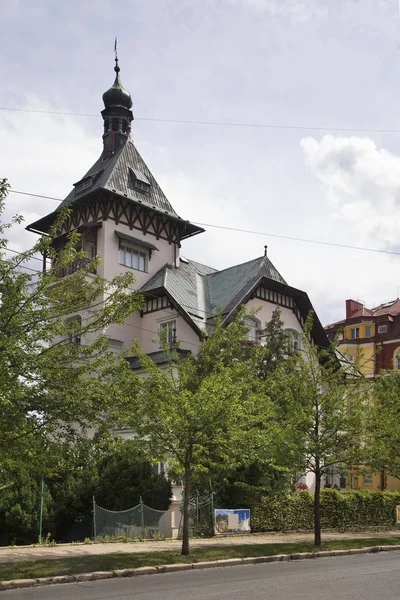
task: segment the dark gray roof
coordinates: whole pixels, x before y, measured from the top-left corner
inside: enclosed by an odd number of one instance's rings
[[[198,327],[204,328],[207,320],[215,316],[220,309],[224,315],[228,316],[244,299],[249,290],[264,277],[285,285],[285,281],[267,257],[263,256],[248,262],[237,265],[221,271],[217,271],[212,268],[190,260],[181,260],[179,269],[165,264],[141,289],[143,293],[164,289]]]
[[[175,217],[178,216],[140,155],[132,141],[128,140],[125,144],[119,147],[113,156],[103,159],[102,155],[80,181],[94,175],[94,183],[77,194],[74,188],[58,208],[78,201],[87,195],[98,189],[105,189],[129,198],[134,201]],[[130,169],[134,172],[138,179],[144,180],[136,174],[144,175],[150,184],[148,195],[135,190]]]
[[[287,285],[286,282],[266,255],[248,262],[237,265],[215,273],[208,277],[209,305],[209,310],[213,317],[219,309],[228,314],[242,301],[248,290],[254,286],[262,277]]]
[[[217,271],[212,268],[193,261],[182,259],[179,268],[172,267],[171,265],[164,265],[141,289],[142,292],[149,292],[164,289],[199,328],[203,328],[209,315],[208,309],[205,298],[205,292],[204,282],[205,276]]]
[[[241,305],[246,303],[260,283],[264,282],[272,289],[291,296],[305,321],[310,312],[315,312],[308,296],[304,291],[289,286],[266,255],[259,258],[219,271],[212,268],[190,260],[182,259],[178,269],[167,264],[155,274],[140,290],[147,296],[166,294],[171,298],[178,310],[184,311],[186,320],[190,322],[197,330],[204,330],[220,310],[226,323]],[[314,315],[312,330],[312,336],[316,344],[321,347],[326,347],[330,344],[318,317]]]
[[[168,358],[162,350],[161,350],[150,353],[146,355],[151,358],[155,364],[159,365],[163,365],[167,363],[167,358]],[[142,367],[139,358],[135,356],[127,357],[127,361],[128,361],[132,370],[138,370],[142,369]],[[179,348],[175,350],[177,351],[177,359],[182,360],[193,353],[189,350]]]

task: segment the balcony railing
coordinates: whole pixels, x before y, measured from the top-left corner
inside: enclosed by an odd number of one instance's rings
[[[88,264],[91,262],[89,258],[84,257],[77,260],[71,263],[65,267],[61,267],[58,271],[59,277],[65,277],[83,269],[87,268]],[[94,267],[89,271],[92,273],[96,273],[96,269]]]

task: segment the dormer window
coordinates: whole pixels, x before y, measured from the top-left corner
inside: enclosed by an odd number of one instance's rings
[[[93,181],[92,177],[88,177],[75,184],[75,193],[77,194],[86,189],[89,187],[91,187],[93,183]]]
[[[133,188],[136,191],[149,195],[150,193],[150,189],[151,183],[145,174],[141,171],[135,168],[129,168],[130,171]]]

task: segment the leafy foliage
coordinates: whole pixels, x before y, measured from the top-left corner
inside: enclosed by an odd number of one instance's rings
[[[366,417],[367,431],[367,437],[365,445],[365,464],[369,465],[375,471],[383,470],[390,475],[400,479],[400,373],[396,371],[381,371],[380,377],[375,383],[367,409]]]
[[[146,374],[141,380],[140,393],[132,395],[129,371],[125,382],[119,382],[119,389],[124,386],[122,397],[126,399],[126,405],[118,407],[120,425],[132,426],[154,460],[166,461],[177,475],[183,478],[185,489],[182,554],[189,553],[188,531],[188,505],[193,474],[207,471],[211,460],[215,464],[233,460],[248,415],[252,413],[255,401],[254,392],[254,364],[251,359],[242,360],[244,352],[248,353],[248,349],[244,317],[242,313],[227,327],[222,327],[221,319],[216,320],[214,333],[201,344],[197,357],[190,355],[181,360],[175,348],[164,345],[166,368],[160,368],[136,346],[136,353]]]
[[[306,325],[302,341],[302,352],[294,351],[285,358],[266,381],[266,392],[271,398],[275,407],[275,441],[277,448],[277,459],[282,466],[286,465],[292,472],[313,473],[315,481],[314,514],[315,544],[321,544],[319,508],[319,497],[322,477],[328,468],[340,472],[356,464],[360,457],[360,450],[363,433],[363,381],[355,369],[350,370],[338,360],[335,347],[331,346],[327,349],[320,349],[313,345],[311,338],[312,317],[310,316]]]
[[[321,514],[321,524],[323,528],[341,530],[355,528],[382,527],[393,527],[396,522],[396,507],[400,502],[400,492],[363,491],[355,490],[338,491],[331,489],[322,489],[321,494],[320,506]],[[306,491],[299,491],[291,494],[278,494],[272,497],[265,497],[252,510],[252,531],[289,531],[313,528],[313,495]]]
[[[0,225],[0,485],[3,471],[24,462],[36,463],[45,474],[49,450],[56,437],[73,438],[90,424],[100,423],[107,408],[108,395],[106,390],[111,374],[120,368],[120,363],[109,350],[107,337],[98,334],[114,323],[120,323],[141,306],[141,295],[131,290],[134,280],[130,274],[119,276],[108,282],[95,274],[98,259],[83,262],[84,254],[80,247],[80,233],[73,231],[64,237],[64,247],[56,250],[63,222],[69,211],[64,209],[59,215],[48,236],[42,236],[31,250],[8,257],[6,232],[13,224],[22,222],[22,217],[17,216],[9,223]],[[32,258],[40,253],[51,260],[51,268],[45,271],[31,272]],[[8,185],[4,179],[0,184],[0,217],[3,212]],[[80,322],[68,318],[77,313],[84,316]],[[76,269],[77,260],[82,263],[82,268]],[[68,277],[59,277],[63,273],[69,273]],[[83,343],[70,343],[79,339]]]
[[[92,527],[92,500],[94,495],[99,505],[109,510],[126,510],[138,504],[141,496],[145,503],[154,508],[164,510],[168,509],[172,494],[170,482],[161,474],[156,474],[135,440],[125,440],[109,434],[95,436],[94,440],[81,440],[72,447],[64,446],[58,468],[47,481],[54,505],[53,519],[55,523],[55,535],[57,539],[62,539],[74,525],[82,525],[81,530]]]

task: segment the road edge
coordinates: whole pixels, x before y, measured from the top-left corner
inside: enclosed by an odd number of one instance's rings
[[[378,546],[341,550],[324,551],[283,554],[268,556],[227,559],[193,563],[182,563],[126,569],[111,571],[101,571],[71,575],[63,575],[41,578],[0,581],[0,591],[5,591],[20,588],[36,587],[48,585],[89,581],[126,577],[131,577],[192,570],[253,564],[280,562],[285,562],[296,560],[312,559],[326,557],[376,553],[380,552],[400,550],[400,545],[389,545],[387,546]]]

